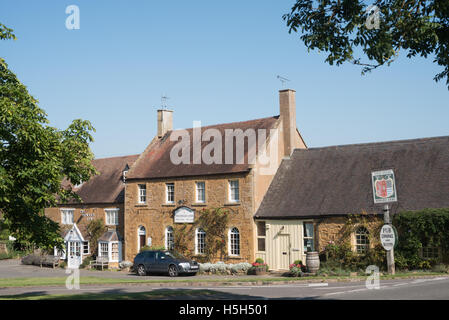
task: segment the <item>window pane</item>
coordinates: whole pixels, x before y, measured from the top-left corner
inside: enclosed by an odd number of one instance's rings
[[[237,228],[233,228],[230,233],[230,251],[231,255],[240,255],[240,242],[239,231]]]
[[[233,180],[229,182],[230,184],[230,200],[233,201],[239,201],[239,181],[237,180]]]
[[[205,232],[201,229],[200,228],[197,232],[197,254],[204,254],[205,244],[205,236],[206,236]]]
[[[314,230],[313,223],[304,223],[304,237],[311,238],[313,238],[314,232]]]
[[[265,251],[265,238],[258,238],[258,251]]]
[[[90,242],[87,241],[83,242],[83,254],[89,254],[89,243]]]
[[[205,183],[203,182],[198,182],[196,185],[197,191],[196,189],[197,198],[197,202],[205,202]]]
[[[119,248],[118,243],[112,243],[111,256],[112,260],[118,260],[119,256],[118,258],[119,252]]]
[[[257,224],[257,235],[260,236],[266,236],[266,228],[265,221],[258,221]]]
[[[167,185],[166,183],[166,188],[167,202],[169,203],[173,203],[174,201],[174,184],[172,183],[168,183]]]
[[[145,203],[146,201],[146,185],[142,184],[143,185],[138,185],[139,191],[139,202],[141,203]]]
[[[309,251],[315,251],[314,248],[314,243],[313,239],[304,239],[304,249],[306,252]]]

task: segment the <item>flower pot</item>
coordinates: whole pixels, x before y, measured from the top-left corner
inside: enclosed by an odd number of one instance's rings
[[[308,272],[312,273],[316,273],[319,269],[320,265],[319,255],[318,252],[307,252],[306,255],[306,263],[308,271]]]
[[[266,268],[264,267],[256,267],[254,271],[254,274],[257,275],[262,275],[266,274]]]

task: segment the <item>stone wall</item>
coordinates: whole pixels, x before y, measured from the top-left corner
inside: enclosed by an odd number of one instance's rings
[[[6,243],[0,241],[0,254],[4,253],[8,253],[8,249]]]
[[[341,217],[336,217],[324,218],[320,220],[316,220],[315,228],[316,240],[316,247],[319,252],[323,251],[330,241],[337,243],[344,242],[349,242],[354,248],[355,242],[354,231],[361,223],[353,218],[350,227],[349,236],[345,237],[345,231],[348,231],[345,227],[348,220],[348,216],[343,216]],[[380,216],[370,216],[365,218],[366,223],[362,224],[368,228],[367,229],[370,234],[373,241],[370,241],[371,248],[376,243],[377,235],[379,228],[383,223],[383,218]]]
[[[151,237],[153,246],[165,246],[165,231],[168,226],[172,226],[176,230],[179,224],[174,224],[173,211],[180,206],[186,206],[195,211],[195,221],[202,209],[212,209],[220,207],[229,210],[231,215],[228,228],[237,227],[240,233],[240,256],[227,258],[226,262],[233,263],[252,260],[254,256],[253,247],[253,230],[254,226],[253,217],[253,173],[235,174],[195,177],[189,177],[144,181],[127,181],[125,192],[125,244],[124,248],[125,260],[132,261],[138,252],[138,229],[141,225],[146,229],[146,240]],[[238,204],[228,202],[228,183],[230,179],[239,179],[240,201]],[[195,182],[205,181],[206,197],[206,202],[200,204],[195,202],[196,190]],[[166,204],[166,183],[175,183],[175,204]],[[147,194],[147,204],[138,204],[138,184],[146,184]],[[195,248],[195,232],[189,223],[188,225],[189,239],[187,245],[193,253]]]

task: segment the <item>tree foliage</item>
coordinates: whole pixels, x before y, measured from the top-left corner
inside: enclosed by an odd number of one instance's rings
[[[384,65],[388,65],[395,60],[401,49],[407,52],[407,58],[434,56],[434,62],[443,67],[443,71],[434,76],[434,81],[445,79],[449,89],[449,0],[329,0],[297,0],[289,13],[282,16],[287,23],[290,32],[302,32],[301,39],[309,50],[317,50],[329,53],[325,61],[331,65],[339,65],[345,62],[349,62],[362,66],[362,74]],[[374,13],[371,9],[373,4],[378,8],[379,23],[373,26]],[[355,57],[356,48],[360,49],[369,61],[362,62],[360,57]]]
[[[50,126],[46,114],[38,105],[38,101],[28,93],[27,89],[9,68],[4,59],[0,58],[0,209],[9,225],[9,229],[19,244],[27,242],[42,248],[61,247],[62,243],[58,224],[47,218],[44,214],[44,209],[73,198],[79,199],[70,186],[63,188],[61,182],[65,178],[75,185],[87,180],[96,172],[91,163],[93,156],[88,143],[94,140],[90,134],[94,129],[90,122],[79,119],[73,121],[66,130],[59,130]],[[0,39],[15,39],[12,31],[0,23]]]
[[[106,230],[104,223],[102,219],[96,219],[89,222],[86,228],[87,235],[89,236],[90,244],[90,250],[91,254],[95,254],[95,256],[97,251],[98,253],[98,240],[103,234]]]

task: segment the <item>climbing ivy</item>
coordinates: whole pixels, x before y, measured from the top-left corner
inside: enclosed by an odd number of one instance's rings
[[[226,231],[228,226],[229,216],[229,211],[222,208],[215,208],[213,209],[203,209],[194,224],[195,228],[200,228],[204,230],[206,234],[205,241],[205,248],[204,255],[199,259],[208,262],[214,258],[219,257],[221,261],[227,257],[226,244]]]
[[[441,248],[442,255],[441,260],[448,263],[449,241],[449,208],[442,208],[440,209],[426,209],[418,211],[407,211],[399,213],[393,217],[393,225],[397,228],[399,241],[395,253],[396,262],[400,268],[406,268],[410,269],[428,267],[437,262],[433,260],[427,261],[420,256],[420,250],[424,247],[428,246],[430,247]]]

